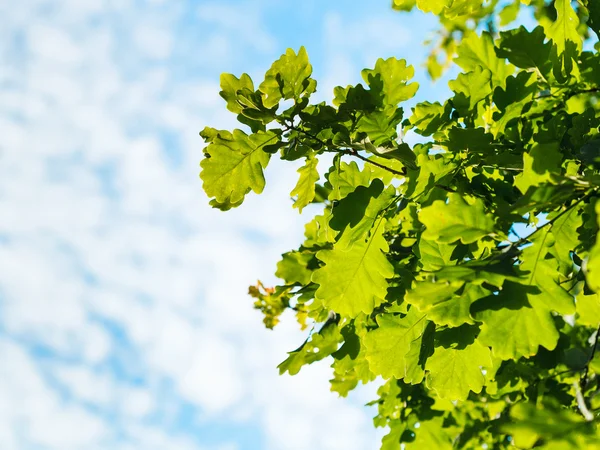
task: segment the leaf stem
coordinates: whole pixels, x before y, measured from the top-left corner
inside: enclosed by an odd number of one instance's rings
[[[355,150],[342,150],[342,153],[357,157],[363,161],[373,165],[389,172],[396,175],[404,177],[406,175],[401,172],[386,166],[370,159],[360,154]]]
[[[523,170],[522,168],[504,167],[489,165],[482,165],[478,167],[487,168],[488,168],[500,170],[515,171],[522,172]]]
[[[378,167],[391,173],[395,175],[404,177],[406,173],[403,173],[372,160],[360,154],[354,149],[337,149],[333,152],[354,156],[363,161]],[[311,133],[291,125],[286,127],[286,132],[291,130],[299,132],[315,140],[328,149],[330,146],[326,142]]]

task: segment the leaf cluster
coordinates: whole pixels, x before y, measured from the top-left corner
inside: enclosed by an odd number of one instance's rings
[[[381,449],[466,448],[534,448],[563,449],[600,448],[600,436],[596,424],[600,401],[600,359],[596,351],[600,318],[600,53],[584,49],[584,39],[600,29],[600,6],[593,2],[519,0],[505,6],[500,17],[516,15],[506,9],[532,6],[541,25],[532,30],[522,27],[498,33],[472,28],[499,9],[499,1],[453,0],[394,0],[395,8],[409,10],[415,6],[438,15],[447,32],[462,31],[460,39],[446,49],[462,71],[449,84],[453,94],[444,102],[420,102],[408,114],[401,105],[417,94],[413,67],[400,58],[379,59],[373,68],[362,71],[363,83],[335,88],[333,102],[310,103],[317,86],[305,48],[287,51],[270,69],[257,87],[247,74],[221,76],[221,95],[244,129],[229,131],[206,128],[200,133],[206,142],[200,177],[213,206],[225,210],[239,206],[249,192],[261,193],[265,186],[264,172],[272,158],[303,162],[296,187],[292,190],[293,207],[319,212],[305,227],[305,238],[298,248],[284,254],[275,273],[283,282],[269,289],[260,283],[249,290],[271,329],[286,310],[295,314],[302,328],[311,328],[306,339],[279,367],[281,372],[297,373],[304,365],[327,359],[332,367],[331,389],[343,396],[358,385],[381,377],[386,381],[373,404],[377,409],[374,425],[390,427]],[[409,131],[420,136],[422,143],[410,147],[402,138]]]

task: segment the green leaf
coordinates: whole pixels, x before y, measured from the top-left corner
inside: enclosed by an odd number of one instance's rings
[[[420,311],[427,314],[428,318],[438,325],[446,325],[452,327],[457,327],[466,323],[470,324],[474,323],[470,311],[471,305],[476,301],[489,295],[490,291],[475,284],[468,284],[463,281],[450,281],[446,280],[435,282],[429,280],[417,283],[413,289],[407,292],[405,297],[405,301],[412,305],[416,306]]]
[[[596,238],[596,242],[590,251],[587,260],[585,273],[588,286],[597,293],[600,293],[600,232]],[[596,200],[595,209],[599,227],[600,227],[600,200]]]
[[[557,15],[556,21],[546,28],[546,33],[548,38],[552,39],[557,48],[559,55],[570,49],[568,42],[573,43],[578,52],[582,50],[582,39],[578,31],[578,27],[580,22],[576,12],[574,10],[570,0],[555,0],[554,5]]]
[[[596,1],[592,0],[588,0],[586,5],[588,9],[589,13],[588,24],[590,27],[598,36],[600,39],[600,4]]]
[[[238,91],[245,89],[252,91],[254,91],[254,86],[250,76],[244,73],[239,79],[231,74],[223,73],[220,78],[220,85],[221,87],[220,96],[227,101],[227,109],[232,112],[238,114],[242,112],[243,106],[239,104],[237,100],[238,96]]]
[[[410,11],[414,8],[416,4],[416,0],[393,0],[392,5],[393,8],[397,10],[404,11]]]
[[[423,235],[424,239],[436,240],[443,243],[451,243],[459,240],[465,244],[475,242],[485,236],[493,234],[494,228],[494,222],[492,217],[485,213],[484,205],[480,198],[468,202],[458,194],[450,193],[448,204],[440,200],[436,201],[431,205],[422,209],[419,215],[419,219],[426,227]]]
[[[522,69],[537,68],[542,75],[546,77],[551,71],[552,64],[550,58],[550,53],[552,49],[552,42],[545,43],[546,38],[543,27],[539,26],[530,32],[522,25],[518,29],[505,31],[500,33],[499,48],[495,49],[497,56],[503,58],[507,58],[509,62]]]
[[[369,362],[370,368],[373,373],[388,378],[393,377],[397,379],[402,379],[410,368],[407,364],[406,358],[414,341],[423,335],[427,322],[425,314],[422,314],[412,308],[405,317],[401,317],[387,314],[378,316],[377,321],[379,328],[367,333],[364,339],[366,350],[366,357]]]
[[[332,188],[329,194],[329,200],[340,200],[360,186],[368,186],[371,179],[371,171],[370,166],[366,166],[361,170],[354,161],[348,163],[342,162],[338,160],[334,165],[332,169],[327,176]]]
[[[453,447],[452,440],[448,429],[444,427],[442,418],[438,417],[429,420],[424,420],[419,423],[419,428],[414,431],[415,439],[405,443],[405,450],[420,450],[424,449],[451,450]]]
[[[535,100],[535,96],[538,92],[538,87],[537,78],[534,73],[522,71],[516,76],[511,76],[507,77],[505,89],[497,87],[492,98],[499,110],[492,116],[495,121],[492,128],[495,136],[506,131],[506,128],[512,120],[521,117],[524,112],[527,112],[531,105]]]
[[[418,154],[416,164],[418,169],[409,171],[408,183],[403,185],[405,197],[418,198],[426,194],[437,183],[442,181],[445,177],[450,175],[456,168],[456,165],[440,154],[432,155]]]
[[[417,104],[412,110],[413,114],[410,119],[410,123],[416,130],[420,134],[424,136],[429,136],[439,131],[442,131],[450,122],[450,110],[451,108],[449,103],[444,106],[437,102],[433,103],[427,102],[423,102]]]
[[[380,450],[401,450],[401,439],[403,435],[407,428],[407,424],[402,422],[401,420],[395,420],[390,422],[390,429],[389,433],[382,438],[382,444]]]
[[[432,356],[427,361],[426,368],[428,372],[427,379],[428,386],[436,392],[440,397],[452,400],[466,400],[470,391],[480,393],[485,383],[485,376],[481,369],[488,369],[492,367],[490,349],[475,339],[479,328],[467,325],[459,328],[449,329],[436,333],[436,346]]]
[[[546,405],[539,407],[531,403],[521,402],[511,408],[510,415],[511,421],[502,427],[514,437],[515,445],[520,448],[531,448],[541,438],[549,442],[562,441],[568,442],[575,446],[559,447],[561,446],[551,448],[576,449],[587,447],[586,442],[591,443],[589,439],[595,436],[595,428],[592,423],[586,422],[584,418],[569,410],[553,404]]]
[[[495,53],[493,41],[491,35],[484,31],[480,36],[473,32],[466,34],[457,50],[457,56],[455,59],[456,64],[466,71],[474,71],[479,67],[489,70],[492,75],[491,81],[494,86],[504,86],[506,77],[511,74],[513,70],[512,66],[506,64],[504,60],[497,57]]]
[[[523,154],[523,171],[515,177],[515,185],[524,195],[531,186],[538,186],[544,183],[551,182],[552,178],[552,174],[560,174],[560,168],[563,157],[560,151],[560,145],[556,142],[542,144],[536,143],[529,152]]]
[[[360,84],[353,86],[348,86],[345,88],[339,86],[334,89],[334,97],[333,104],[337,106],[339,111],[346,112],[354,112],[358,111],[365,112],[372,112],[382,107],[383,96],[381,91],[382,87],[381,78],[377,77],[378,84],[373,87],[377,88],[372,90],[367,90]]]
[[[412,169],[416,169],[416,156],[406,143],[402,143],[398,144],[394,143],[391,147],[379,147],[367,148],[377,156],[386,159],[392,159],[400,162],[405,167]],[[400,169],[386,161],[387,164],[393,169],[397,171]],[[374,171],[375,172],[381,168],[375,168]],[[373,157],[369,160],[374,160],[377,158]]]
[[[342,396],[347,396],[350,390],[354,389],[359,382],[366,383],[373,380],[376,377],[370,372],[368,362],[365,358],[365,347],[361,343],[361,339],[366,332],[364,324],[360,321],[354,320],[340,330],[344,338],[344,344],[332,355],[334,359],[332,366],[334,370],[334,378],[330,380],[331,384],[331,391],[337,392]]]
[[[554,242],[548,226],[531,239],[534,244],[522,250],[520,269],[526,274],[520,283],[506,281],[498,295],[489,297],[485,300],[489,309],[474,313],[475,318],[484,322],[479,339],[483,343],[492,347],[494,355],[503,359],[516,358],[520,356],[530,357],[536,354],[540,345],[551,351],[555,348],[558,340],[558,332],[555,326],[550,312],[554,310],[563,314],[571,314],[575,313],[573,298],[559,284],[558,262],[549,252]]]
[[[403,112],[401,108],[389,108],[382,111],[376,111],[365,114],[358,121],[357,131],[366,133],[374,146],[379,146],[383,144],[387,144],[393,141],[397,138],[397,133],[396,129],[402,118]]]
[[[361,313],[369,314],[382,302],[386,295],[388,286],[387,280],[393,276],[394,272],[392,266],[385,256],[389,248],[387,242],[383,236],[383,231],[385,227],[385,219],[380,219],[375,225],[368,239],[355,242],[349,250],[340,250],[335,244],[333,250],[322,250],[317,253],[317,257],[325,265],[313,273],[312,281],[320,285],[315,295],[326,307],[343,316],[354,317]],[[347,244],[343,242],[343,248],[347,248]]]
[[[430,12],[437,15],[441,13],[444,9],[452,3],[452,0],[417,0],[417,7],[424,12]]]
[[[309,62],[308,56],[305,48],[301,47],[298,53],[291,49],[287,49],[285,53],[271,67],[266,73],[265,79],[258,88],[265,95],[264,104],[267,108],[275,107],[281,99],[293,99],[297,102],[303,94],[310,95],[316,89],[316,83],[310,76],[312,73],[312,67]]]
[[[315,183],[319,180],[320,176],[317,169],[318,161],[316,157],[307,157],[305,165],[298,169],[300,177],[295,187],[291,192],[291,196],[296,196],[296,200],[293,205],[296,208],[301,212],[304,207],[311,203],[315,196]]]
[[[500,26],[502,27],[507,25],[516,20],[518,16],[520,9],[520,4],[519,0],[518,0],[510,4],[509,4],[503,8],[499,15],[500,21]]]
[[[381,212],[390,205],[395,193],[394,187],[389,187],[385,191],[383,182],[379,179],[374,179],[369,187],[360,186],[353,192],[343,199],[333,208],[333,212],[329,222],[330,226],[333,230],[339,231],[337,238],[336,249],[343,250],[348,250],[357,242],[365,241],[379,217]]]
[[[522,262],[519,268],[527,274],[523,279],[523,285],[527,287],[535,287],[536,292],[531,291],[527,296],[531,304],[535,298],[539,303],[543,303],[545,307],[563,314],[571,314],[575,313],[573,297],[561,286],[560,281],[561,274],[558,270],[558,261],[553,257],[551,253],[555,248],[555,241],[553,233],[549,227],[546,227],[529,240],[534,244],[522,250],[521,258]],[[529,292],[529,289],[524,289],[524,292]]]
[[[500,287],[507,279],[515,281],[521,280],[514,275],[513,264],[499,258],[496,260],[475,260],[464,261],[459,265],[447,266],[432,274],[437,280],[460,281],[468,282],[480,285],[485,283],[492,286]]]
[[[485,69],[478,65],[474,70],[465,74],[459,74],[456,80],[452,80],[448,84],[451,90],[456,94],[452,100],[454,107],[464,115],[468,114],[469,111],[475,109],[477,104],[492,94],[491,85],[492,72],[488,69]]]
[[[387,378],[370,404],[377,409],[374,425],[391,429],[381,442],[384,450],[506,448],[510,447],[570,450],[600,448],[600,437],[583,404],[594,413],[600,410],[600,388],[595,380],[600,370],[600,357],[591,358],[594,332],[600,320],[600,127],[600,46],[592,32],[600,33],[600,0],[393,0],[394,9],[436,12],[437,24],[422,55],[431,78],[452,73],[449,94],[415,102],[414,70],[406,61],[394,58],[376,60],[375,68],[362,71],[363,83],[335,88],[333,100],[309,104],[316,85],[305,49],[287,51],[269,70],[258,89],[247,74],[221,76],[221,96],[248,134],[205,127],[201,134],[206,143],[201,176],[212,206],[225,210],[239,206],[250,191],[262,192],[265,182],[263,172],[271,157],[304,162],[292,195],[299,210],[313,202],[320,212],[305,226],[305,237],[298,249],[283,254],[276,271],[282,285],[269,288],[259,282],[248,290],[268,329],[287,314],[295,315],[302,329],[314,325],[305,343],[289,355],[279,370],[294,373],[307,364],[328,358],[332,369],[331,390],[345,396],[361,383]],[[504,30],[501,25],[528,16],[528,26]],[[411,102],[412,115],[404,119],[402,102]],[[320,185],[316,158],[326,177]]]
[[[263,170],[268,164],[270,155],[261,149],[264,145],[275,141],[279,137],[271,131],[265,132],[260,131],[249,136],[242,131],[235,129],[233,134],[221,130],[204,151],[209,156],[201,162],[201,170],[200,177],[203,181],[203,188],[209,197],[213,197],[218,204],[226,204],[225,209],[240,205],[244,198],[251,190],[260,195],[265,185]]]
[[[374,69],[364,69],[361,73],[363,78],[374,92],[380,93],[383,97],[383,104],[390,106],[395,106],[404,101],[411,99],[415,94],[418,89],[418,83],[415,82],[407,84],[414,75],[414,68],[407,65],[404,59],[399,60],[392,57],[387,59],[378,59]]]
[[[506,116],[506,111],[518,110],[518,116],[527,106],[529,101],[534,101],[534,96],[538,91],[538,87],[536,77],[534,73],[526,72],[518,72],[517,76],[511,76],[507,77],[507,83],[506,90],[500,87],[496,88],[493,98],[495,104],[502,113]],[[505,123],[508,120],[504,119]]]
[[[495,356],[502,359],[515,359],[521,356],[530,357],[537,353],[540,345],[550,350],[555,349],[559,336],[549,310],[539,297],[535,287],[526,287],[517,283],[507,281],[498,295],[489,300],[493,309],[488,309],[474,314],[475,318],[484,323],[479,339],[482,344],[490,346]]]
[[[287,372],[291,375],[296,375],[303,366],[323,359],[329,356],[337,350],[342,339],[338,326],[332,322],[327,322],[318,333],[315,333],[308,339],[297,349],[288,353],[289,357],[278,366],[280,374]]]
[[[533,296],[539,297],[540,301],[547,307],[562,314],[573,314],[575,311],[575,305],[573,301],[573,297],[561,286],[560,281],[561,274],[558,270],[558,261],[552,256],[550,252],[556,249],[554,235],[549,228],[538,233],[531,241],[534,244],[526,248],[522,251],[520,269],[527,273],[524,284],[526,286],[536,287],[539,293],[528,295],[530,302]]]
[[[403,382],[415,385],[422,383],[425,377],[425,366],[428,359],[433,352],[434,345],[435,323],[428,322],[423,333],[411,342],[409,350],[404,358],[405,368]]]
[[[461,16],[467,16],[472,14],[478,10],[482,7],[481,0],[452,0],[448,8],[444,11],[444,15],[449,19],[457,19]]]
[[[580,240],[577,230],[583,225],[582,206],[579,204],[564,211],[559,211],[560,216],[553,221],[552,228],[552,234],[555,240],[553,252],[560,264],[562,273],[569,273],[573,267],[573,263],[571,255],[580,245]],[[554,219],[556,214],[548,215],[548,220]]]
[[[486,132],[484,128],[462,128],[456,127],[449,130],[447,146],[449,151],[453,152],[466,151],[480,153],[489,153],[493,148],[492,142],[494,136]]]
[[[432,271],[440,269],[445,266],[451,265],[457,263],[452,261],[452,255],[457,246],[454,245],[442,243],[435,240],[431,240],[421,237],[418,245],[419,255],[419,261],[422,265],[424,271]]]
[[[597,327],[600,322],[600,293],[588,295],[581,293],[576,297],[576,310],[578,315],[577,322],[583,326]]]
[[[325,247],[327,247],[335,241],[336,232],[330,228],[329,223],[330,212],[326,210],[324,214],[315,216],[312,221],[306,224],[305,229],[305,239],[303,246],[307,248],[315,248],[319,249]]]
[[[290,252],[284,253],[281,260],[277,264],[277,269],[275,275],[289,284],[298,283],[304,285],[310,283],[311,271],[306,268],[310,261],[314,258],[314,254],[309,252],[304,252],[294,251]]]
[[[554,42],[557,55],[555,58],[554,73],[557,79],[562,83],[568,81],[568,76],[572,73],[576,59],[582,48],[582,39],[579,33],[578,28],[580,23],[579,18],[572,5],[570,0],[555,0],[554,5],[557,15],[556,21],[545,27],[547,36]]]

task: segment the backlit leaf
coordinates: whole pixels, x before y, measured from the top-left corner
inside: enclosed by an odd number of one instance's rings
[[[419,219],[426,227],[422,237],[432,240],[437,240],[444,243],[451,243],[459,240],[466,244],[474,242],[485,236],[492,234],[494,229],[494,223],[492,217],[485,213],[483,202],[479,199],[475,199],[472,203],[468,203],[458,194],[450,193],[448,203],[438,200],[431,205],[421,210],[419,214]]]
[[[325,265],[313,273],[312,281],[320,285],[316,295],[326,307],[344,316],[355,317],[361,312],[370,314],[377,305],[381,304],[386,295],[388,286],[387,280],[393,276],[393,267],[386,257],[388,245],[383,235],[384,225],[384,218],[376,222],[370,236],[365,240],[356,241],[349,250],[343,250],[335,247],[331,250],[322,250],[317,253],[317,258]]]
[[[379,327],[365,336],[366,356],[372,372],[385,378],[393,377],[399,379],[403,379],[408,369],[406,358],[414,341],[418,339],[423,333],[427,324],[426,316],[412,308],[405,317],[386,315],[378,316],[377,320]]]
[[[305,164],[298,171],[300,177],[295,187],[291,192],[291,196],[297,196],[293,206],[299,209],[300,211],[314,199],[315,195],[315,184],[320,178],[317,168],[318,160],[314,157],[308,157]]]
[[[229,203],[233,206],[237,206],[251,190],[258,194],[263,191],[265,184],[263,172],[269,161],[270,155],[262,150],[263,146],[276,140],[278,136],[271,132],[259,132],[249,136],[240,130],[234,130],[233,134],[226,132],[220,132],[204,151],[210,156],[202,161],[201,166],[202,170],[200,176],[203,181],[203,187],[209,197],[214,197],[218,203]]]

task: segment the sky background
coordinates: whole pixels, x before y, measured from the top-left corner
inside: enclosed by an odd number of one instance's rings
[[[388,1],[260,1],[0,0],[0,449],[26,449],[331,450],[376,449],[384,431],[372,428],[373,410],[362,406],[375,396],[375,386],[359,389],[345,400],[329,392],[330,367],[326,361],[304,370],[296,377],[278,376],[276,365],[306,338],[290,315],[273,331],[265,330],[246,289],[259,278],[269,285],[280,254],[299,245],[305,224],[316,210],[309,208],[300,216],[288,196],[296,181],[295,165],[271,163],[267,171],[267,188],[262,196],[249,195],[242,207],[226,213],[210,209],[198,176],[203,144],[197,133],[206,125],[229,129],[236,123],[217,93],[220,72],[248,73],[257,81],[286,48],[306,45],[319,85],[318,99],[330,99],[333,86],[359,82],[361,68],[373,66],[377,57],[398,56],[415,65],[422,87],[417,99],[439,99],[447,89],[445,83],[430,86],[421,65],[426,55],[421,43],[435,24],[430,17],[392,13]]]

